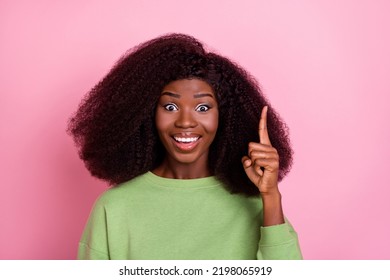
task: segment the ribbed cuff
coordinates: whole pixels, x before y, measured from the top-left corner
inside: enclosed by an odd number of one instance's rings
[[[287,223],[282,224],[270,226],[260,228],[261,236],[260,242],[260,246],[272,246],[284,243],[291,241],[293,237],[290,231]]]

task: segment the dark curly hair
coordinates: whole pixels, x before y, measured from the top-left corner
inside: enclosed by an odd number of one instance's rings
[[[292,164],[292,154],[287,127],[269,103],[261,91],[255,79],[241,67],[230,60],[213,52],[207,52],[201,42],[190,36],[182,34],[168,34],[143,43],[128,51],[114,66],[110,71],[83,99],[77,111],[69,121],[68,131],[74,138],[76,144],[79,148],[79,155],[93,176],[107,181],[111,184],[120,184],[157,167],[162,162],[165,152],[155,128],[155,110],[163,87],[172,81],[190,78],[197,78],[210,84],[216,94],[219,112],[219,127],[209,153],[209,167],[216,177],[223,182],[231,193],[243,193],[250,196],[259,194],[258,188],[248,179],[242,166],[241,159],[247,152],[249,142],[259,142],[258,124],[263,106],[269,106],[267,120],[269,135],[272,144],[277,150],[280,158],[279,171],[279,182],[289,171]]]

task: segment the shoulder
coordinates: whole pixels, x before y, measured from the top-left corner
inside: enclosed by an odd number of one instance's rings
[[[146,177],[146,174],[142,174],[130,180],[114,186],[107,190],[102,193],[98,198],[96,202],[96,207],[105,207],[113,205],[117,205],[122,202],[129,201],[132,197],[133,199],[140,195],[147,184],[145,177]]]

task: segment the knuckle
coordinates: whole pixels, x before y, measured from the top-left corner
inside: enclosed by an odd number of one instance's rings
[[[248,148],[251,149],[252,148],[253,149],[255,147],[256,143],[255,142],[251,142],[248,144]]]

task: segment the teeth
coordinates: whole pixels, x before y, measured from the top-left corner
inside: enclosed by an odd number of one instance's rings
[[[180,137],[174,137],[174,138],[177,142],[188,143],[197,141],[200,138],[198,137],[192,137],[188,138]]]

